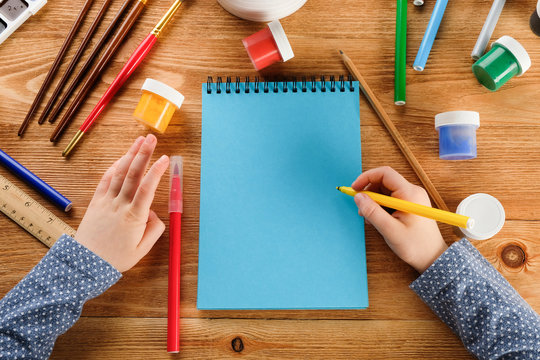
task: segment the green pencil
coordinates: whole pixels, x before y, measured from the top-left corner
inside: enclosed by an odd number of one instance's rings
[[[394,100],[396,105],[405,105],[406,101],[406,49],[407,27],[407,0],[397,0],[396,15],[396,29],[395,52],[395,79]]]

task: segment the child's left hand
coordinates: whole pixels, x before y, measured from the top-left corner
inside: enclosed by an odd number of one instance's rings
[[[136,140],[127,153],[107,170],[97,188],[91,202],[75,236],[75,240],[83,245],[108,262],[120,272],[126,271],[133,267],[143,257],[147,254],[165,230],[165,225],[150,208],[157,187],[162,176],[168,168],[169,160],[167,156],[163,156],[154,163],[146,175],[144,174],[157,143],[156,137],[150,134],[146,138],[140,137]]]

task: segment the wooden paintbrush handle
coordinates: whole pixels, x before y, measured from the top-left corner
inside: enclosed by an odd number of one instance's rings
[[[341,55],[346,66],[353,75],[359,81],[361,90],[364,94],[384,125],[419,178],[426,190],[433,200],[439,209],[449,211],[448,207],[414,155],[390,118],[354,64],[351,59],[347,57],[344,53],[340,51]]]

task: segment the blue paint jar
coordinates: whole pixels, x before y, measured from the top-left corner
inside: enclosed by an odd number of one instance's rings
[[[439,134],[439,158],[445,160],[464,160],[473,159],[477,157],[476,131],[480,125],[479,113],[472,111],[452,111],[435,115],[435,127]]]

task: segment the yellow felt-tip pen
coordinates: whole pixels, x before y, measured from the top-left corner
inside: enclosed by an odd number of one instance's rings
[[[462,228],[471,229],[474,227],[474,219],[466,216],[442,210],[396,198],[368,191],[360,191],[368,196],[373,200],[380,205],[400,211],[417,215],[455,226]],[[353,197],[359,193],[350,187],[341,186],[336,189]]]

